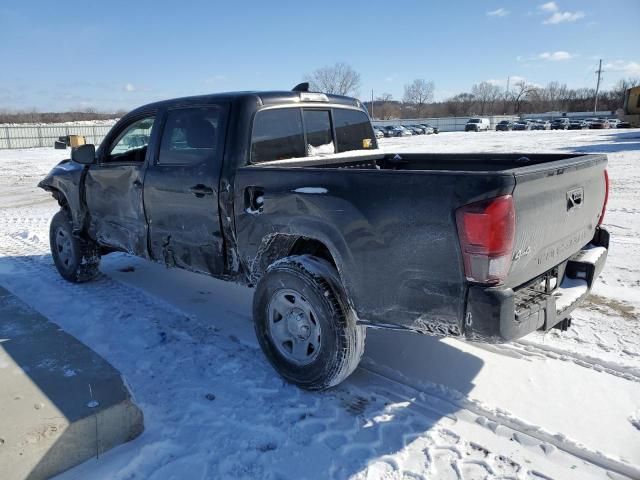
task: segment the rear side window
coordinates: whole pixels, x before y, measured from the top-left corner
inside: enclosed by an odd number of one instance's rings
[[[257,112],[255,117],[252,134],[251,155],[252,162],[257,163],[305,156],[305,148],[301,112],[299,108],[285,108],[281,109],[265,110]]]
[[[335,153],[331,124],[330,113],[328,110],[303,110],[304,122],[304,127],[306,132],[307,142],[307,155],[310,156]]]
[[[333,109],[333,115],[336,134],[337,148],[337,152],[343,152],[353,150],[376,148],[375,139],[369,119],[365,113],[357,110],[339,109]]]
[[[205,107],[189,108],[169,111],[163,132],[158,160],[158,164],[186,165],[202,162],[215,156],[218,148],[218,137],[217,133],[221,122],[221,111],[219,107],[209,106]]]

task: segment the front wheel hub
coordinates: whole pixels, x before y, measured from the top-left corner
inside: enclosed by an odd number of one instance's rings
[[[275,292],[270,300],[268,308],[268,333],[276,349],[285,359],[294,364],[301,366],[311,363],[317,356],[320,350],[321,328],[318,318],[313,307],[300,293],[290,289],[283,289]]]

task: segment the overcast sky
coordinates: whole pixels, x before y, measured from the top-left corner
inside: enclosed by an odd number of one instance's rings
[[[504,87],[509,76],[512,83],[519,78],[542,85],[555,79],[572,87],[595,86],[595,71],[599,57],[603,59],[605,89],[623,77],[640,76],[640,0],[492,1],[340,1],[326,0],[321,2],[235,1],[88,1],[2,0],[0,7],[0,109],[34,109],[46,111],[94,107],[100,110],[126,109],[158,99],[212,92],[240,90],[290,89],[313,69],[340,61],[350,64],[362,75],[361,99],[387,92],[400,100],[404,85],[417,77],[435,81],[437,100],[470,89],[472,84],[487,80]]]

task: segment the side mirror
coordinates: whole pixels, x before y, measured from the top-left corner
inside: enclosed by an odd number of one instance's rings
[[[80,164],[89,165],[95,163],[96,158],[95,147],[93,144],[86,144],[73,148],[71,152],[71,160]]]

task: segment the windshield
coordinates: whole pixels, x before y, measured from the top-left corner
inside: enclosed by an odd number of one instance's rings
[[[471,119],[470,118],[469,123],[480,123],[480,120],[478,119]]]

